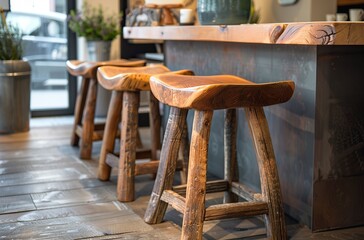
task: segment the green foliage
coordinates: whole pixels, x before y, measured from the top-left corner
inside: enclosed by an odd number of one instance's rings
[[[5,17],[3,12],[1,17],[0,34],[0,60],[21,60],[23,51],[22,46],[22,35],[20,30],[17,26],[7,25]]]
[[[101,5],[97,8],[90,7],[86,1],[83,5],[81,12],[77,12],[71,9],[68,19],[68,24],[70,29],[80,36],[84,37],[88,40],[99,40],[110,41],[116,38],[120,33],[120,28],[121,14],[114,16],[105,17]]]

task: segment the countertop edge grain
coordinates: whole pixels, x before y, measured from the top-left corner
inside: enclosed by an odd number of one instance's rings
[[[236,25],[185,26],[164,26],[142,27],[123,27],[123,37],[126,39],[152,40],[209,41],[229,42],[250,43],[273,44],[289,44],[312,45],[364,45],[364,22],[345,22],[313,22],[291,23],[248,24]]]

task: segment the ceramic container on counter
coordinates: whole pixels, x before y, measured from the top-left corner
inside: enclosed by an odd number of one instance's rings
[[[248,23],[250,15],[251,5],[251,0],[198,0],[197,5],[197,12],[199,21],[201,25],[232,25]]]

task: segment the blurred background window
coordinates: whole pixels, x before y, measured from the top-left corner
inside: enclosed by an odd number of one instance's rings
[[[28,61],[31,66],[31,104],[32,116],[36,116],[70,114],[73,112],[73,102],[75,95],[75,87],[71,86],[69,81],[65,63],[69,56],[68,52],[69,38],[67,32],[67,10],[74,1],[70,0],[10,0],[11,11],[7,15],[7,21],[17,26],[21,29],[23,36],[23,59]],[[75,48],[75,40],[73,45]]]

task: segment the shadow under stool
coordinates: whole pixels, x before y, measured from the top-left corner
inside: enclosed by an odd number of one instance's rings
[[[106,89],[112,91],[112,95],[107,116],[102,146],[99,161],[98,178],[104,181],[109,180],[112,167],[118,168],[117,195],[118,200],[124,202],[133,201],[135,197],[135,176],[147,174],[155,174],[158,168],[159,162],[157,154],[160,149],[161,120],[159,110],[159,101],[150,93],[150,118],[151,140],[151,150],[147,152],[143,151],[138,153],[137,149],[138,113],[139,105],[140,91],[150,91],[149,79],[152,75],[170,72],[170,70],[162,65],[151,65],[143,67],[135,67],[131,68],[123,67],[99,67],[97,77],[100,85]],[[115,152],[115,138],[121,117],[120,151],[119,158]],[[187,160],[179,161],[179,169],[183,170]],[[136,164],[136,159],[144,159],[149,158],[152,160]],[[194,74],[190,71],[182,70],[175,73],[178,74]]]
[[[133,67],[142,66],[146,65],[144,60],[131,61],[122,59],[120,60],[115,60],[99,62],[93,62],[73,60],[69,60],[66,62],[66,66],[69,73],[74,76],[82,77],[81,87],[76,100],[74,116],[74,121],[71,139],[71,146],[78,146],[81,139],[80,150],[80,159],[91,159],[93,141],[97,141],[102,140],[103,135],[104,123],[100,124],[95,124],[95,114],[97,95],[98,84],[96,76],[97,68],[101,66],[110,66]]]
[[[210,76],[183,76],[168,74],[152,76],[150,82],[152,92],[159,101],[171,107],[161,152],[160,163],[152,194],[144,218],[147,223],[154,224],[159,223],[163,220],[168,204],[183,215],[181,239],[202,239],[204,221],[245,216],[263,215],[269,239],[286,240],[286,230],[279,178],[268,126],[263,107],[288,101],[294,93],[294,81],[286,81],[262,84],[256,84],[245,79],[230,75]],[[236,108],[244,108],[256,152],[261,184],[261,193],[256,193],[239,181],[237,170],[238,168],[236,154]],[[206,181],[207,168],[208,144],[213,110],[225,109],[226,119],[224,125],[224,153],[225,175],[223,180]],[[177,160],[177,152],[181,139],[181,126],[185,125],[188,109],[195,109],[190,147],[187,183],[184,189],[179,188],[178,192],[172,187],[173,175]],[[224,203],[205,207],[205,196],[208,192],[225,191]],[[238,203],[238,196],[246,200]]]

